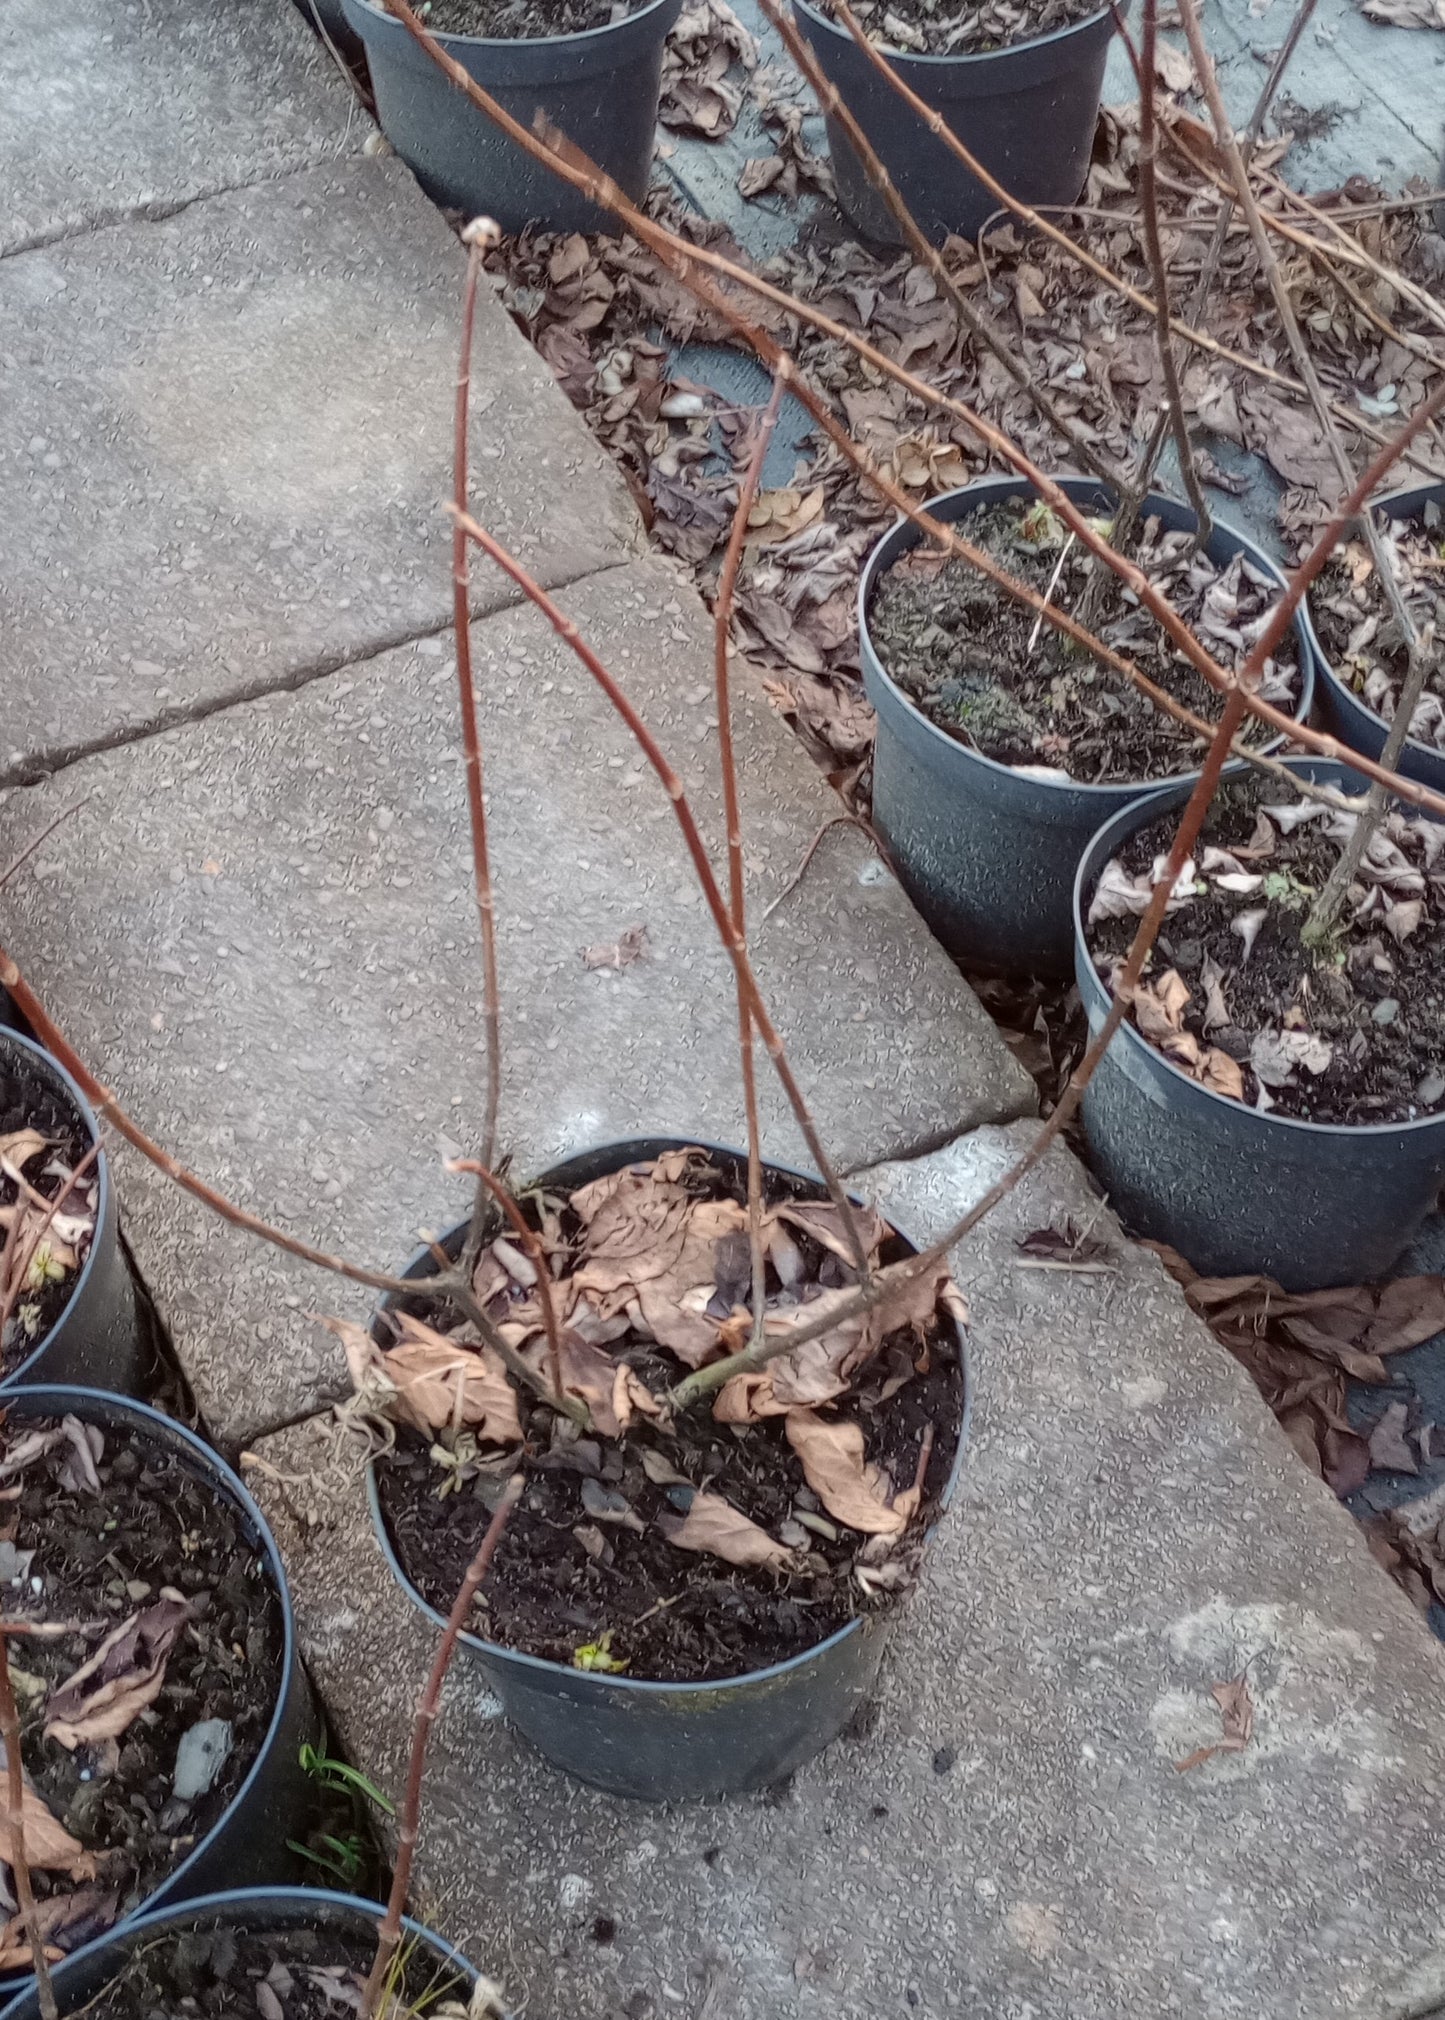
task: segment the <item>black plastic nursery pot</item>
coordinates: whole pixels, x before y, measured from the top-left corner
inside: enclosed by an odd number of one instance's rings
[[[365,46],[379,120],[387,137],[437,204],[491,217],[509,234],[533,223],[550,230],[592,232],[615,229],[608,215],[516,146],[434,64],[399,21],[368,0],[343,0],[347,20]],[[509,39],[440,35],[442,46],[521,124],[530,129],[539,112],[595,161],[636,202],[645,197],[653,158],[664,42],[681,9],[682,0],[650,0],[625,18],[597,29],[551,37]]]
[[[867,614],[875,587],[891,565],[923,538],[914,523],[902,518],[874,548],[862,576],[859,597],[860,649],[866,692],[878,716],[873,778],[873,818],[903,885],[922,916],[950,953],[978,968],[1060,978],[1070,973],[1072,954],[1071,896],[1079,857],[1101,822],[1175,781],[1092,784],[1034,778],[981,755],[936,726],[891,679],[873,645]],[[964,518],[977,508],[1035,495],[1035,487],[1019,477],[986,478],[930,501],[925,509],[947,523]],[[1284,586],[1280,572],[1264,553],[1237,531],[1216,521],[1205,552],[1222,564],[1243,548],[1251,564]],[[1075,503],[1089,512],[1113,510],[1113,494],[1094,479],[1064,476],[1055,480]],[[1314,663],[1302,622],[1295,619],[1300,684],[1296,712],[1302,720],[1310,707]],[[1159,494],[1149,494],[1143,509],[1171,530],[1194,527],[1193,511]],[[1180,775],[1186,787],[1197,774]]]
[[[1048,34],[989,53],[952,55],[887,54],[887,61],[1009,193],[1032,206],[1075,203],[1086,181],[1114,18],[1108,7],[1089,18]],[[820,65],[879,156],[899,193],[927,236],[939,243],[952,232],[973,239],[1000,208],[997,200],[924,123],[868,60],[846,29],[805,0],[793,0],[794,14]],[[826,126],[839,203],[861,234],[878,242],[903,243],[902,234],[838,122],[829,116]]]
[[[300,1746],[320,1741],[321,1724],[297,1646],[293,1613],[283,1562],[264,1516],[235,1472],[195,1433],[144,1403],[82,1388],[48,1385],[11,1390],[2,1402],[9,1423],[71,1415],[98,1428],[109,1438],[124,1436],[167,1452],[208,1487],[215,1497],[231,1502],[279,1600],[282,1646],[274,1709],[264,1739],[241,1786],[214,1825],[133,1912],[75,1958],[106,1947],[144,1915],[226,1886],[259,1884],[293,1868],[286,1841],[304,1836],[314,1804],[313,1789],[299,1761]],[[8,1987],[29,1974],[13,1974],[0,1979]]]
[[[98,1178],[95,1232],[67,1302],[48,1330],[0,1382],[0,1388],[36,1381],[61,1382],[128,1393],[137,1386],[142,1369],[141,1342],[133,1284],[119,1243],[117,1207],[109,1162],[102,1149],[95,1166]],[[0,1075],[19,1081],[25,1106],[22,1120],[45,1132],[63,1127],[77,1129],[88,1147],[100,1139],[96,1117],[76,1083],[50,1054],[16,1029],[0,1026]]]
[[[1340,740],[1374,760],[1379,758],[1391,726],[1362,700],[1334,670],[1314,628],[1307,595],[1304,607],[1306,631],[1319,682],[1319,701],[1326,725]],[[1417,518],[1431,501],[1445,507],[1445,483],[1434,482],[1403,490],[1374,502],[1370,510],[1391,520],[1406,521]],[[1398,768],[1402,773],[1440,791],[1445,791],[1445,753],[1410,738],[1405,743]]]
[[[1265,1273],[1293,1292],[1379,1279],[1399,1257],[1434,1204],[1445,1174],[1445,1114],[1381,1125],[1320,1124],[1259,1111],[1212,1091],[1189,1077],[1124,1023],[1084,1092],[1082,1113],[1092,1164],[1119,1215],[1132,1232],[1172,1245],[1205,1276]],[[1089,953],[1084,922],[1097,875],[1140,826],[1183,804],[1190,787],[1178,785],[1128,808],[1101,827],[1080,862],[1075,890],[1076,976],[1092,1034],[1108,1012],[1109,996]],[[1368,781],[1335,761],[1289,758],[1290,769],[1353,794],[1365,791]]]
[[[244,1887],[203,1896],[149,1912],[83,1948],[51,1970],[60,2016],[78,2015],[100,1994],[135,1950],[194,1930],[208,1933],[221,1928],[243,1929],[254,1934],[308,1930],[373,1942],[383,1910],[380,1905],[351,1895],[320,1889]],[[404,1916],[402,1937],[427,1957],[440,1996],[455,2000],[464,2008],[479,1976],[461,1955],[425,1927]],[[40,2008],[33,1980],[0,2011],[0,2020],[39,2020]]]
[[[513,1724],[541,1753],[566,1772],[611,1794],[652,1802],[693,1800],[767,1786],[794,1771],[828,1745],[870,1698],[896,1614],[862,1614],[819,1644],[788,1661],[733,1678],[703,1683],[666,1683],[586,1671],[523,1654],[464,1631],[461,1641],[482,1669]],[[667,1137],[602,1146],[548,1170],[532,1184],[563,1192],[699,1139]],[[445,1621],[416,1588],[400,1563],[382,1515],[373,1467],[369,1477],[370,1504],[380,1543],[393,1573],[414,1604],[440,1627]],[[955,1454],[940,1506],[946,1510],[958,1486],[970,1422],[973,1393],[965,1335],[956,1331],[963,1382],[963,1404]],[[423,1280],[437,1269],[434,1256],[423,1248],[402,1273]],[[463,1223],[444,1236],[443,1247],[455,1255],[467,1231]],[[738,1159],[738,1152],[702,1144],[723,1158]]]

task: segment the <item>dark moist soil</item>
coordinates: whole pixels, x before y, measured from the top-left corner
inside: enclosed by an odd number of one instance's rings
[[[852,8],[870,37],[879,47],[909,53],[940,55],[982,54],[1028,41],[1090,19],[1101,11],[1096,0],[983,0],[983,4],[931,5],[928,0],[863,0]],[[829,12],[827,0],[820,0],[822,11]]]
[[[628,16],[647,0],[610,0],[431,0],[416,10],[433,33],[500,39],[528,39],[574,34],[605,27]]]
[[[1286,902],[1272,901],[1248,958],[1230,923],[1235,915],[1266,900],[1209,891],[1164,922],[1145,979],[1153,983],[1172,966],[1192,988],[1184,1025],[1204,1044],[1218,1046],[1242,1065],[1247,1103],[1256,1104],[1260,1085],[1249,1063],[1251,1038],[1265,1028],[1280,1030],[1290,1009],[1302,1008],[1306,1027],[1332,1046],[1330,1063],[1319,1077],[1300,1067],[1290,1084],[1267,1089],[1276,1114],[1319,1123],[1376,1124],[1408,1121],[1445,1109],[1445,877],[1430,875],[1426,915],[1418,929],[1400,946],[1373,921],[1347,928],[1339,940],[1339,958],[1315,957],[1298,937],[1312,891],[1322,886],[1339,852],[1318,821],[1277,837],[1274,855],[1246,868],[1286,876],[1298,895]],[[1228,849],[1250,842],[1261,803],[1280,804],[1284,793],[1270,784],[1248,779],[1222,788],[1195,856],[1207,842]],[[1137,876],[1170,846],[1178,816],[1169,814],[1138,832],[1120,854],[1125,869]],[[1125,954],[1137,921],[1111,918],[1089,928],[1090,949],[1102,973]],[[1207,956],[1224,968],[1223,991],[1231,1022],[1205,1033],[1201,971]]]
[[[93,1632],[56,1639],[15,1638],[10,1666],[17,1682],[25,1767],[53,1815],[99,1860],[98,1890],[115,1904],[56,1936],[68,1951],[141,1904],[220,1818],[258,1754],[277,1701],[283,1645],[281,1608],[267,1568],[229,1499],[172,1453],[109,1428],[96,1466],[102,1493],[69,1490],[60,1480],[71,1446],[56,1445],[18,1476],[19,1498],[0,1504],[0,1538],[33,1557],[19,1584],[0,1586],[5,1613],[29,1619],[99,1623]],[[74,1673],[112,1629],[158,1599],[166,1587],[190,1600],[194,1613],[171,1649],[160,1694],[115,1741],[80,1745],[74,1753],[44,1735],[44,1685],[53,1688]],[[226,1720],[233,1728],[233,1747],[210,1790],[187,1804],[171,1796],[178,1744],[188,1729],[208,1718]],[[0,1452],[55,1420],[15,1419],[0,1432]],[[64,1875],[35,1872],[37,1898],[76,1891],[76,1883]]]
[[[503,1646],[564,1664],[610,1634],[610,1653],[633,1678],[680,1682],[708,1681],[745,1674],[803,1653],[854,1619],[864,1603],[851,1571],[862,1537],[838,1526],[835,1541],[808,1531],[806,1569],[784,1579],[671,1545],[653,1527],[656,1515],[686,1506],[686,1490],[652,1483],[640,1455],[652,1443],[693,1486],[717,1492],[772,1535],[799,1510],[816,1517],[821,1510],[778,1419],[750,1426],[741,1436],[701,1405],[687,1414],[672,1440],[636,1432],[623,1441],[554,1441],[552,1412],[536,1408],[527,1427],[529,1448],[539,1451],[524,1495],[505,1532],[471,1625]],[[908,1535],[920,1539],[935,1514],[955,1458],[965,1392],[956,1336],[937,1321],[925,1348],[906,1330],[887,1339],[841,1405],[864,1429],[866,1459],[884,1465],[899,1487],[913,1484],[926,1426],[935,1427],[922,1508]],[[489,1519],[481,1482],[440,1498],[441,1475],[421,1437],[402,1431],[394,1453],[376,1463],[382,1517],[408,1577],[439,1612],[448,1612]],[[613,1348],[655,1393],[679,1380],[680,1364],[650,1342],[622,1340]],[[621,1494],[645,1527],[644,1533],[599,1519],[583,1502],[600,1488]],[[852,1283],[853,1274],[794,1229],[824,1283]],[[816,1188],[768,1173],[768,1197],[819,1198]],[[606,1554],[595,1559],[573,1533],[580,1525],[603,1534]],[[884,1264],[914,1252],[896,1236],[882,1248]],[[912,1366],[918,1370],[884,1401],[880,1391]],[[710,1190],[745,1200],[745,1186],[735,1181]],[[432,1309],[428,1323],[449,1322]]]
[[[1197,767],[1203,746],[1191,730],[1163,714],[1127,680],[1074,647],[1046,621],[1029,649],[1037,615],[957,558],[915,547],[879,579],[869,607],[868,626],[874,649],[892,679],[937,728],[996,762],[1013,767],[1046,767],[1083,784],[1126,783],[1177,776]],[[1169,646],[1153,618],[1112,578],[1093,629],[1180,702],[1211,723],[1219,714],[1219,697]],[[1056,540],[1038,542],[1027,537],[1028,504],[1009,503],[981,508],[956,523],[958,530],[1043,594],[1048,594],[1061,551]],[[1187,566],[1182,549],[1162,574],[1163,557],[1178,544],[1151,520],[1135,559],[1177,604],[1177,577]],[[1064,609],[1076,610],[1091,560],[1076,542],[1050,600]],[[1291,631],[1275,656],[1281,684],[1297,694],[1296,646]],[[1206,632],[1205,641],[1221,657],[1221,641]],[[1261,610],[1267,598],[1254,590]]]
[[[1354,547],[1330,559],[1310,595],[1310,614],[1326,657],[1338,678],[1383,720],[1391,721],[1408,667],[1408,654],[1385,595],[1372,568],[1355,587]],[[1438,635],[1445,630],[1445,547],[1440,506],[1431,503],[1422,526],[1406,530],[1391,528],[1410,569],[1406,600],[1418,626],[1434,621]],[[1445,748],[1445,660],[1438,649],[1416,714],[1420,741],[1432,748]],[[1362,637],[1362,620],[1377,619],[1378,629],[1368,638]]]
[[[70,1169],[90,1150],[92,1140],[75,1109],[40,1075],[30,1070],[29,1061],[0,1042],[0,1136],[33,1127],[55,1145],[55,1154]],[[57,1322],[74,1293],[80,1274],[79,1268],[60,1282],[48,1282],[23,1297],[0,1345],[0,1359],[7,1374],[32,1353]],[[40,1175],[46,1159],[39,1157],[25,1171],[32,1186],[52,1197],[62,1181]],[[20,1192],[14,1181],[0,1172],[0,1206],[13,1205]],[[64,1212],[81,1203],[73,1193]],[[88,1251],[88,1240],[79,1255],[82,1266]]]
[[[128,1962],[95,1998],[69,2010],[90,2020],[166,2020],[183,2015],[189,2020],[269,2020],[328,2020],[343,2020],[353,2014],[372,1959],[373,1946],[360,1931],[292,1929],[262,1932],[200,1923],[132,1940]],[[424,2016],[444,2000],[465,2002],[467,1990],[462,1974],[428,1954],[414,1949],[404,1964],[400,2003],[391,2010]]]

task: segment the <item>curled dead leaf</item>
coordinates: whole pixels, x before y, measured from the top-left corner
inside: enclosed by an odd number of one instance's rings
[[[469,1429],[486,1441],[501,1444],[520,1442],[522,1434],[515,1395],[501,1360],[488,1348],[471,1346],[439,1333],[408,1313],[392,1314],[402,1337],[398,1345],[384,1350],[363,1325],[324,1316],[322,1322],[343,1341],[352,1383],[367,1407],[430,1436],[449,1429]]]
[[[695,1493],[685,1515],[662,1513],[655,1524],[666,1540],[678,1548],[711,1554],[741,1567],[785,1571],[795,1563],[795,1553],[773,1539],[767,1532],[720,1496],[700,1489]]]
[[[66,1681],[51,1691],[46,1703],[44,1734],[72,1752],[78,1745],[118,1737],[161,1692],[170,1651],[191,1613],[190,1603],[176,1595],[164,1596],[139,1611],[108,1634],[94,1653]]]
[[[864,1435],[859,1425],[849,1420],[825,1421],[811,1410],[790,1410],[784,1423],[787,1437],[802,1464],[807,1482],[831,1514],[845,1526],[867,1534],[894,1535],[901,1532],[916,1511],[920,1494],[912,1487],[895,1497],[892,1482],[885,1470],[864,1460]]]

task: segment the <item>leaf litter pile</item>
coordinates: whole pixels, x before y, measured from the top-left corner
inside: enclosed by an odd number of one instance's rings
[[[72,1296],[95,1233],[99,1181],[87,1132],[71,1107],[16,1054],[7,1049],[0,1053],[0,1292],[0,1355],[7,1373],[31,1353],[57,1322]]]
[[[654,539],[691,567],[705,595],[712,590],[752,437],[753,416],[675,367],[674,352],[685,343],[730,344],[729,331],[644,249],[622,239],[525,233],[495,255],[501,298],[626,474]],[[810,435],[792,473],[757,501],[734,617],[739,641],[812,756],[857,806],[866,807],[873,718],[861,693],[854,612],[859,567],[893,513],[831,445]],[[1285,282],[1327,391],[1358,423],[1347,439],[1357,459],[1429,393],[1444,313],[1436,298],[1445,269],[1445,245],[1428,227],[1428,212],[1375,212],[1385,192],[1357,177],[1310,200],[1339,226],[1339,241],[1301,213],[1293,219],[1323,250],[1280,242]],[[954,238],[943,251],[957,285],[1100,454],[1129,466],[1164,399],[1152,319],[1041,236],[1011,221],[989,232],[982,249]],[[967,401],[1048,470],[1069,466],[1052,428],[993,355],[973,341],[933,275],[907,254],[868,249],[841,231],[826,211],[786,249],[754,262],[725,226],[687,212],[673,195],[654,189],[649,208],[664,224],[786,287],[936,387]],[[1277,515],[1287,546],[1297,546],[1322,522],[1338,481],[1322,429],[1309,404],[1227,357],[1186,349],[1183,395],[1205,478],[1227,503],[1267,463],[1283,487]],[[785,340],[862,449],[918,503],[995,468],[967,427],[886,381],[841,342],[749,297],[746,312]],[[1148,295],[1151,284],[1139,223],[1137,108],[1106,108],[1080,209],[1057,220],[1127,283]],[[698,138],[731,130],[736,97],[751,92],[775,124],[781,158],[796,161],[802,86],[780,82],[725,25],[689,9],[687,50],[726,99],[691,118],[684,104],[671,123]],[[1186,297],[1212,237],[1223,165],[1203,127],[1174,109],[1166,133],[1163,236],[1177,287]],[[1277,372],[1288,353],[1245,226],[1236,219],[1199,322],[1215,340]],[[1254,152],[1265,207],[1293,214],[1278,169],[1291,141],[1287,127]],[[1400,481],[1445,471],[1445,450],[1432,427]],[[1370,259],[1404,269],[1403,289],[1372,276]],[[784,185],[760,179],[754,195],[775,204]]]
[[[236,1511],[212,1485],[164,1447],[66,1418],[5,1423],[0,1429],[0,1598],[7,1620],[27,1624],[10,1638],[10,1671],[19,1711],[26,1782],[25,1843],[48,1945],[68,1953],[138,1907],[216,1822],[255,1760],[276,1703],[282,1648],[281,1611],[272,1583]],[[30,1957],[7,1864],[0,1968],[12,1968]]]
[[[936,0],[864,0],[853,10],[871,43],[889,53],[966,56],[987,53],[1059,31],[1100,13],[1094,0],[981,0],[965,0],[961,6],[939,6]]]
[[[1342,1498],[1354,1496],[1377,1474],[1394,1481],[1426,1471],[1445,1454],[1445,1426],[1430,1420],[1415,1389],[1394,1375],[1391,1360],[1445,1332],[1445,1279],[1435,1274],[1406,1277],[1389,1282],[1293,1294],[1262,1275],[1204,1279],[1174,1249],[1150,1243],[1220,1343],[1247,1369],[1299,1457]],[[1445,1606],[1445,1515],[1438,1492],[1361,1519],[1372,1554],[1425,1615]]]
[[[1225,785],[1207,818],[1199,850],[1180,874],[1131,1015],[1142,1036],[1182,1071],[1215,1092],[1260,1110],[1315,1123],[1374,1124],[1412,1121],[1445,1105],[1445,826],[1387,813],[1352,884],[1334,945],[1315,955],[1300,934],[1313,897],[1327,877],[1356,818],[1316,801],[1281,798],[1281,789],[1251,779]],[[1141,829],[1100,874],[1089,903],[1089,942],[1096,966],[1108,982],[1120,964],[1166,862],[1175,818],[1165,816]]]
[[[1034,777],[1094,784],[1165,778],[1198,764],[1201,739],[960,559],[921,544],[910,549],[877,580],[867,616],[871,641],[889,676],[935,725],[982,755]],[[1280,596],[1279,584],[1240,552],[1221,568],[1197,547],[1191,535],[1146,519],[1133,559],[1227,669],[1237,671],[1264,630]],[[957,523],[958,531],[1065,610],[1074,611],[1098,567],[1060,518],[1041,500],[984,506]],[[1131,657],[1152,680],[1207,720],[1217,718],[1221,700],[1173,646],[1134,594],[1110,576],[1094,628],[1106,643]],[[1291,632],[1261,674],[1263,698],[1291,709],[1300,691],[1295,639]]]
[[[528,1485],[501,1543],[473,1624],[499,1644],[566,1664],[673,1682],[739,1675],[809,1650],[865,1609],[893,1603],[912,1586],[923,1538],[953,1468],[965,1394],[956,1326],[963,1310],[944,1268],[754,1373],[733,1377],[714,1397],[668,1419],[662,1398],[684,1374],[746,1344],[752,1325],[745,1172],[733,1158],[687,1146],[561,1194],[529,1193],[522,1202],[550,1261],[559,1318],[563,1390],[587,1404],[591,1426],[579,1429],[517,1388],[489,1349],[477,1349],[448,1312],[397,1312],[395,1345],[380,1347],[363,1328],[337,1321],[363,1407],[397,1426],[395,1448],[376,1462],[383,1516],[408,1576],[434,1607],[448,1610],[504,1482],[521,1463]],[[835,1207],[805,1181],[769,1172],[763,1223],[769,1338],[825,1316],[858,1282]],[[547,1352],[535,1265],[508,1235],[482,1249],[475,1289],[506,1340],[543,1371]],[[856,1213],[872,1268],[912,1252],[875,1212]]]
[[[1311,596],[1311,612],[1318,636],[1335,673],[1378,717],[1392,723],[1410,660],[1406,645],[1364,542],[1351,541],[1333,556]],[[1431,500],[1417,522],[1392,522],[1379,517],[1380,536],[1417,630],[1436,641],[1445,617],[1445,546],[1440,505]],[[1437,642],[1428,647],[1434,661],[1411,721],[1410,737],[1432,749],[1445,750],[1445,673]]]
[[[134,1938],[126,1947],[123,1966],[82,2009],[87,2020],[157,2020],[166,2015],[185,2015],[194,2020],[347,2020],[363,2011],[363,1993],[375,1946],[360,1930],[328,1927],[255,1930],[199,1918],[157,1936]],[[417,1946],[404,1942],[380,2009],[383,2020],[428,2016],[438,2020],[465,2020],[468,1989],[457,1973]]]

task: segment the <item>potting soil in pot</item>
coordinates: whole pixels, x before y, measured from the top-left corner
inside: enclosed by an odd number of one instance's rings
[[[1088,19],[1101,12],[1095,0],[983,0],[983,4],[930,5],[928,0],[858,0],[853,10],[872,42],[881,49],[911,54],[948,55],[982,54],[1045,36]]]
[[[1361,541],[1350,541],[1328,561],[1310,598],[1311,616],[1323,650],[1340,680],[1387,723],[1393,721],[1400,690],[1408,668],[1408,653],[1386,595],[1379,582],[1367,546]],[[1386,522],[1379,527],[1386,551],[1394,556],[1397,579],[1414,622],[1422,630],[1431,623],[1438,633],[1445,629],[1445,542],[1440,505],[1430,502],[1419,522]],[[1428,746],[1445,751],[1445,657],[1438,642],[1433,649],[1433,666],[1413,716],[1409,735]]]
[[[1123,676],[1102,665],[964,561],[922,545],[909,550],[879,578],[868,613],[869,632],[880,661],[894,682],[936,726],[994,761],[1041,776],[1098,784],[1162,779],[1194,769],[1203,753],[1199,736],[1161,711]],[[1241,554],[1222,567],[1192,548],[1192,537],[1148,520],[1132,557],[1222,664],[1235,671],[1261,632],[1281,592]],[[955,522],[956,531],[1075,616],[1097,565],[1046,503],[1011,501],[984,507]],[[1174,649],[1148,611],[1111,575],[1091,629],[1205,721],[1217,719],[1221,699]],[[1289,710],[1298,691],[1297,647],[1291,630],[1264,672],[1263,697]]]
[[[10,1668],[18,1705],[27,1782],[26,1839],[40,1911],[54,1947],[72,1951],[142,1904],[220,1817],[249,1771],[268,1728],[278,1694],[283,1642],[281,1609],[266,1566],[229,1501],[172,1453],[121,1429],[105,1430],[69,1418],[15,1420],[0,1428],[0,1597],[6,1616],[44,1630],[11,1637]],[[0,1967],[12,1968],[29,1957],[24,1932],[14,1915],[0,1932]]]
[[[0,1313],[4,1313],[0,1360],[7,1374],[30,1355],[53,1327],[72,1296],[95,1233],[99,1177],[93,1161],[69,1188],[68,1182],[92,1145],[80,1118],[51,1085],[29,1069],[29,1056],[0,1046],[0,1290]],[[52,1218],[48,1208],[64,1193],[62,1203]]]
[[[434,34],[501,39],[539,38],[579,33],[608,26],[637,10],[628,0],[429,0],[429,4],[418,5],[417,13]]]
[[[1316,954],[1300,938],[1312,898],[1328,877],[1353,818],[1256,777],[1226,785],[1216,800],[1193,858],[1178,883],[1135,1004],[1134,1020],[1143,1035],[1185,1072],[1220,1094],[1278,1114],[1321,1124],[1375,1124],[1409,1121],[1445,1108],[1445,826],[1391,812],[1374,838],[1335,933]],[[1088,931],[1091,954],[1106,979],[1123,958],[1166,856],[1178,819],[1172,813],[1138,831],[1103,871],[1091,896]]]
[[[201,2020],[338,2020],[357,2013],[375,1947],[361,1929],[328,1927],[255,1930],[233,1924],[213,1925],[208,1919],[187,1929],[184,1925],[138,1941],[99,1995],[83,2004],[87,2020],[158,2020],[158,2016],[185,2015]],[[422,2019],[449,2002],[453,2013],[464,2011],[470,1987],[463,1974],[425,1949],[403,1943],[386,2013]]]
[[[745,1185],[736,1161],[685,1148],[561,1196],[529,1194],[524,1202],[552,1257],[562,1334],[564,1390],[587,1400],[593,1426],[580,1430],[514,1387],[490,1352],[456,1375],[456,1348],[413,1318],[401,1319],[401,1344],[387,1354],[351,1333],[352,1360],[397,1386],[412,1424],[376,1468],[383,1516],[408,1577],[437,1610],[448,1611],[504,1481],[520,1464],[528,1483],[499,1548],[470,1627],[504,1646],[563,1663],[674,1683],[739,1676],[808,1651],[868,1607],[891,1603],[910,1586],[924,1533],[954,1466],[965,1387],[943,1271],[937,1269],[902,1303],[850,1321],[662,1424],[660,1400],[689,1370],[745,1343],[752,1327]],[[769,1173],[765,1224],[770,1331],[809,1321],[858,1281],[837,1210],[805,1183]],[[539,1369],[547,1358],[533,1267],[508,1238],[483,1249],[475,1286],[491,1317]],[[873,1265],[909,1252],[874,1212],[855,1213]],[[427,1317],[450,1329],[455,1316],[431,1310]]]

